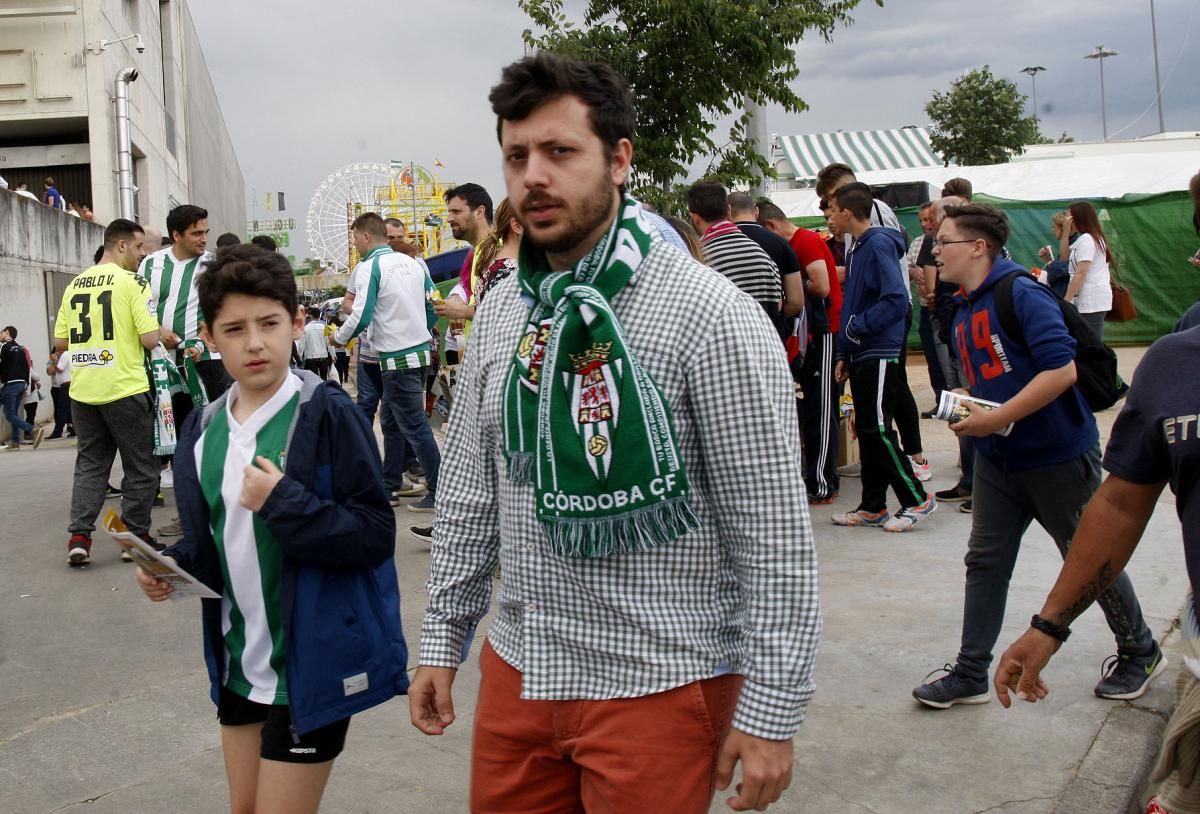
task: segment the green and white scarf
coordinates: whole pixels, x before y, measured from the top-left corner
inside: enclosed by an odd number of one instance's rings
[[[652,377],[637,362],[610,302],[627,284],[650,249],[652,237],[637,201],[627,195],[607,236],[570,271],[552,272],[545,253],[524,240],[520,250],[518,278],[525,299],[531,306],[528,324],[517,348],[507,382],[504,409],[505,447],[509,480],[534,482],[537,516],[556,552],[565,557],[590,558],[645,550],[671,541],[699,525],[688,502],[689,484],[676,441],[670,410]]]

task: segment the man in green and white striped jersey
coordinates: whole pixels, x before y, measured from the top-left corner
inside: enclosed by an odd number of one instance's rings
[[[200,311],[196,282],[214,257],[206,251],[209,231],[207,210],[185,203],[168,213],[167,226],[172,244],[147,256],[138,271],[150,283],[157,316],[168,348],[175,348],[187,341],[200,339],[200,324],[204,320]],[[215,399],[228,388],[231,381],[222,364],[218,353],[210,352],[202,344],[176,352],[181,363],[185,353],[195,361],[197,371],[210,401]]]

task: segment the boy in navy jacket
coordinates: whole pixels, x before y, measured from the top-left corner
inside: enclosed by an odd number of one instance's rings
[[[999,255],[1010,234],[1005,214],[991,207],[974,204],[947,208],[933,248],[944,279],[962,286],[966,299],[954,317],[952,336],[965,372],[971,395],[1002,405],[992,410],[970,407],[970,416],[951,426],[958,435],[972,438],[975,448],[972,529],[968,545],[965,601],[961,646],[955,665],[941,677],[914,689],[914,698],[933,708],[988,702],[987,676],[994,646],[1002,625],[1008,588],[1024,531],[1035,518],[1053,538],[1065,557],[1081,513],[1100,482],[1100,456],[1095,418],[1075,387],[1075,341],[1068,332],[1055,294],[1026,275],[1015,280],[1011,292],[1014,309],[1029,346],[1005,335],[996,308],[994,290],[999,281],[1024,269]],[[1136,699],[1164,666],[1161,653],[1146,624],[1129,578],[1122,573],[1098,599],[1116,639],[1118,653],[1095,690],[1097,696],[1114,699]],[[1012,431],[1005,436],[997,434],[1012,423]]]
[[[205,654],[220,725],[233,811],[316,812],[334,760],[343,747],[350,716],[405,692],[407,651],[400,623],[398,583],[394,565],[394,517],[382,484],[381,462],[375,440],[359,410],[337,386],[307,372],[289,370],[292,342],[303,330],[292,271],[282,256],[246,245],[223,254],[200,279],[203,339],[218,352],[236,383],[228,392],[185,422],[176,456],[176,492],[184,537],[164,553],[220,595],[221,600],[202,600]],[[171,588],[138,569],[138,583],[153,601],[166,600]]]
[[[869,187],[856,181],[833,192],[829,214],[838,229],[850,233],[855,241],[847,255],[842,310],[842,330],[839,336],[835,378],[839,383],[849,379],[854,398],[857,430],[862,462],[862,498],[857,510],[833,517],[834,524],[845,526],[876,526],[892,532],[907,532],[936,509],[936,501],[926,494],[899,444],[893,422],[896,405],[906,384],[899,367],[900,350],[905,338],[905,321],[909,304],[900,262],[907,248],[900,232],[870,224],[873,196]],[[886,500],[889,485],[897,495],[902,507],[893,517],[887,513]]]

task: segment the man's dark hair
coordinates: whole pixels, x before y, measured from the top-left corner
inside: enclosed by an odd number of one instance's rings
[[[306,310],[308,317],[314,320],[319,319],[321,315],[321,310],[314,306],[309,306]]]
[[[727,196],[727,204],[731,213],[735,213],[740,212],[753,214],[756,208],[756,203],[753,197],[743,192],[734,191]]]
[[[927,201],[920,204],[918,211],[920,212],[925,211],[933,207],[933,201]]]
[[[294,318],[298,308],[298,294],[292,269],[287,259],[275,252],[265,250],[255,245],[238,245],[221,252],[198,278],[197,288],[201,311],[211,328],[218,315],[222,304],[229,295],[239,294],[270,299],[281,304],[290,318]]]
[[[267,235],[255,235],[250,242],[251,244],[266,251],[273,252],[277,251],[277,245],[274,239]]]
[[[93,265],[99,264],[102,258],[105,251],[105,246],[101,244],[94,253],[93,260]]]
[[[144,234],[143,227],[129,219],[118,218],[108,224],[104,232],[104,248],[115,246],[117,242],[124,240],[128,241],[132,240],[135,234]]]
[[[182,234],[197,222],[208,218],[208,213],[206,209],[190,204],[183,204],[171,210],[166,219],[167,235],[173,239],[176,232]]]
[[[850,211],[857,220],[869,220],[874,199],[870,186],[860,182],[854,182],[845,185],[835,191],[832,195],[840,209]]]
[[[493,201],[484,187],[475,183],[466,183],[448,190],[444,194],[444,199],[447,204],[454,198],[461,198],[465,201],[472,212],[482,206],[485,213],[485,219],[488,224],[492,223],[494,214]]]
[[[173,241],[168,237],[164,235],[160,241],[160,248],[169,246],[173,245]]]
[[[941,197],[960,197],[968,201],[972,200],[973,194],[973,185],[968,179],[961,177],[955,177],[946,181],[941,191]]]
[[[946,206],[944,218],[954,220],[956,228],[971,239],[982,238],[988,243],[988,256],[994,261],[1008,241],[1010,233],[1010,226],[1006,215],[1003,211],[989,205],[977,204],[968,204],[960,206]]]
[[[53,177],[47,176],[43,179],[43,183],[45,187],[53,187],[55,183]]]
[[[18,335],[17,328],[10,325],[3,328],[4,331],[8,332],[11,340],[16,340]]]
[[[849,165],[842,163],[833,163],[826,166],[819,171],[816,178],[816,186],[815,191],[819,197],[828,197],[836,185],[848,176],[852,182],[856,180],[855,173]]]
[[[623,139],[634,140],[636,125],[633,99],[627,81],[608,64],[582,61],[545,51],[536,54],[510,64],[503,70],[500,82],[492,88],[488,98],[497,117],[497,135],[499,140],[504,121],[521,121],[540,107],[565,96],[574,96],[589,108],[589,120],[593,131],[610,151]]]
[[[768,221],[787,221],[789,220],[781,208],[777,205],[771,202],[760,202],[758,205],[758,221],[761,223]]]
[[[384,226],[386,227],[390,226],[403,228],[407,234],[407,227],[401,219],[395,217],[391,217],[384,219]]]
[[[217,237],[216,244],[217,250],[241,244],[241,238],[236,234],[228,232]]]
[[[364,232],[378,240],[386,240],[386,230],[383,219],[377,212],[364,212],[356,217],[352,223],[351,230],[355,232]]]
[[[687,209],[710,224],[728,219],[729,214],[728,195],[726,189],[721,183],[714,181],[700,181],[689,188],[686,194]]]

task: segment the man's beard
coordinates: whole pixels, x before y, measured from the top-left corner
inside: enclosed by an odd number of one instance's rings
[[[455,240],[464,240],[467,233],[467,230],[456,223],[451,223],[451,231]]]
[[[598,186],[578,204],[578,209],[573,211],[566,209],[565,202],[552,199],[548,196],[530,196],[524,203],[525,208],[531,204],[551,202],[563,206],[563,210],[567,217],[566,223],[559,227],[563,230],[556,236],[538,240],[526,222],[521,222],[525,229],[525,237],[531,241],[535,247],[549,253],[565,253],[575,249],[601,226],[611,219],[614,205],[612,184],[603,178]]]

